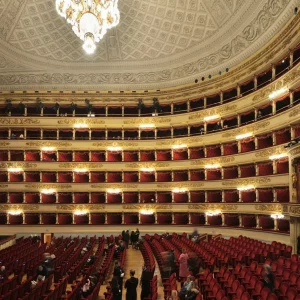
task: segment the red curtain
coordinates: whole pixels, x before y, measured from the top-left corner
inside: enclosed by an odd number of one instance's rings
[[[170,161],[172,159],[171,152],[168,150],[159,150],[155,153],[157,153],[157,161]]]
[[[61,203],[65,204],[72,203],[73,197],[72,198],[72,193],[58,193],[58,202]]]
[[[107,173],[107,181],[108,183],[113,182],[111,183],[116,182],[122,182],[122,173],[120,172],[111,172]]]
[[[224,202],[229,203],[235,203],[239,201],[239,195],[237,190],[226,190],[228,191],[224,191]]]
[[[174,171],[173,173],[174,177],[173,181],[187,181],[188,179],[188,172],[186,171]]]
[[[122,195],[121,193],[117,194],[115,194],[107,193],[107,203],[113,204],[117,204],[122,203]]]
[[[122,215],[120,214],[107,214],[107,223],[110,225],[118,225],[122,223]]]
[[[25,224],[30,225],[38,225],[39,223],[39,214],[35,213],[26,213],[25,216]]]
[[[155,161],[155,156],[154,151],[140,151],[140,161]]]
[[[214,203],[218,203],[222,202],[222,193],[219,191],[208,191],[207,194],[207,202]]]
[[[155,222],[155,216],[153,215],[140,215],[140,218],[141,224],[154,224]]]
[[[59,151],[58,154],[58,161],[63,162],[71,162],[72,160],[72,152]]]
[[[258,189],[258,198],[259,202],[273,202],[273,190],[271,189]]]
[[[254,190],[251,190],[247,191],[242,191],[241,194],[241,198],[242,202],[250,203],[255,202],[256,198],[256,194]]]
[[[281,203],[286,203],[290,201],[289,188],[287,187],[284,187],[280,188],[275,188],[275,192],[277,196],[277,201]]]
[[[40,182],[40,173],[38,172],[26,172],[26,177],[25,175],[26,181],[27,182]]]
[[[104,162],[105,160],[105,152],[98,151],[95,151],[91,152],[91,161],[94,162]]]
[[[14,225],[19,225],[23,223],[23,217],[22,213],[21,215],[12,215],[8,214],[9,222],[9,224]]]
[[[0,224],[2,225],[7,224],[7,215],[3,213],[0,213]]]
[[[56,152],[42,152],[42,160],[45,161],[57,161],[57,157]]]
[[[89,174],[87,173],[79,173],[75,172],[74,175],[74,182],[77,183],[88,183],[89,181]]]
[[[297,137],[299,137],[300,135],[300,124],[296,124],[298,125],[295,125],[295,127],[293,127],[294,132],[294,136]]]
[[[173,224],[172,223],[172,215],[169,213],[158,213],[157,216],[157,220],[158,224],[163,225]]]
[[[165,172],[167,171],[163,172],[163,171],[161,172],[157,172],[157,181],[160,182],[171,182],[172,180],[172,176],[170,172]]]
[[[173,193],[173,198],[175,203],[187,203],[188,201],[188,193],[184,192],[186,193]]]
[[[121,162],[122,160],[122,153],[120,152],[108,151],[107,154],[107,161],[110,162]]]
[[[273,141],[272,134],[268,133],[270,134],[267,134],[260,136],[257,137],[257,141],[258,149],[264,149],[262,148],[272,147],[273,145]]]
[[[233,179],[238,178],[238,171],[237,167],[224,167],[223,169],[223,173],[224,179]]]
[[[258,170],[258,175],[261,176],[269,175],[273,175],[273,164],[272,162],[269,162],[265,163],[259,163],[257,164]]]
[[[244,166],[240,166],[240,172],[241,176],[239,177],[251,177],[256,176],[255,167],[255,165],[242,165]]]
[[[201,214],[197,213],[195,214],[191,214],[191,224],[196,225],[205,225],[205,218],[204,214]]]
[[[8,161],[8,151],[0,151],[0,161]]]
[[[124,182],[138,182],[138,172],[124,172]]]
[[[276,145],[278,145],[290,142],[291,138],[290,130],[289,128],[285,128],[285,129],[280,130],[276,132],[275,133]]]
[[[42,214],[41,220],[42,224],[48,225],[52,225],[56,224],[56,215],[54,214]]]
[[[141,192],[140,195],[140,202],[143,203],[152,203],[156,201],[156,196],[154,192]]]
[[[290,230],[290,224],[289,220],[283,219],[278,219],[277,222],[277,226],[279,231],[285,232],[289,232]]]
[[[28,161],[40,161],[40,151],[26,151],[25,154],[25,160]]]
[[[58,175],[58,182],[63,183],[71,183],[73,181],[73,177],[71,172],[59,172]]]
[[[190,171],[190,180],[193,181],[201,181],[205,179],[205,177],[204,170],[199,170],[195,171]]]
[[[216,157],[221,156],[221,148],[218,144],[217,146],[207,146],[206,149],[206,157],[208,158],[212,157]]]
[[[23,173],[9,173],[9,176],[10,182],[23,182]]]
[[[140,182],[154,182],[155,180],[155,176],[154,172],[140,172]]]
[[[0,181],[3,182],[7,182],[8,180],[8,176],[7,172],[0,172]]]
[[[273,219],[269,216],[259,216],[259,224],[261,228],[262,226],[262,229],[267,229],[271,230],[274,229],[274,219]]]
[[[134,192],[124,192],[123,196],[124,202],[125,203],[138,203],[139,201],[139,194]]]
[[[205,192],[203,191],[191,191],[190,194],[190,199],[192,203],[204,203],[205,201]]]
[[[255,215],[243,215],[242,218],[242,225],[247,228],[251,228],[256,227],[256,220]]]
[[[281,159],[276,161],[277,174],[284,174],[289,172],[289,166],[288,159]]]
[[[25,193],[25,202],[29,204],[35,203],[39,203],[40,201],[40,194],[38,193]]]
[[[235,214],[224,214],[224,222],[226,225],[227,226],[232,227],[239,226],[239,216]]]
[[[74,160],[74,161],[79,162],[88,162],[89,160],[89,152],[87,151],[83,152],[85,151],[75,151]]]
[[[208,216],[208,224],[214,226],[218,226],[222,225],[222,219],[221,215],[216,215],[218,216]]]
[[[190,151],[190,159],[197,159],[204,158],[204,149],[202,148],[191,148]]]
[[[125,214],[124,217],[124,223],[127,225],[131,225],[140,223],[139,222],[139,218],[137,213],[135,214],[136,213],[132,213],[128,214]]]
[[[138,152],[134,152],[124,151],[123,157],[124,155],[124,160],[125,162],[138,161]]]
[[[99,192],[97,193],[91,193],[91,203],[95,204],[104,203],[105,203],[106,199],[106,194],[103,192]]]
[[[84,193],[85,192],[81,193],[74,193],[74,203],[79,204],[84,204],[89,203],[89,193]]]
[[[0,203],[7,203],[7,193],[2,192],[1,194],[0,192]]]
[[[75,215],[74,218],[74,223],[77,225],[88,225],[89,223],[89,216],[87,215]]]
[[[245,152],[254,151],[255,149],[255,143],[253,138],[249,139],[246,139],[241,141],[241,152]]]
[[[22,203],[23,201],[23,193],[10,193],[9,196],[9,202],[12,203]]]
[[[187,225],[189,221],[189,217],[188,214],[184,213],[175,213],[174,216],[174,223],[177,225]]]
[[[238,147],[237,143],[228,143],[223,145],[223,155],[230,155],[237,154],[238,152]]]
[[[92,212],[91,217],[91,224],[94,225],[101,225],[105,224],[105,214],[96,214],[98,213],[94,214]]]
[[[169,192],[158,192],[157,195],[157,202],[160,203],[171,203],[172,201],[172,194]]]
[[[52,204],[56,202],[56,194],[42,194],[41,193],[42,197],[41,196],[42,200],[41,202],[45,204]]]
[[[42,172],[42,182],[53,182],[53,183],[57,182],[56,173],[57,172]],[[70,183],[72,181],[71,179]]]
[[[221,171],[220,169],[208,169],[206,170],[207,176],[207,180],[220,180],[222,178]]]
[[[61,225],[68,225],[72,224],[73,221],[72,214],[58,214],[58,224]]]
[[[91,172],[91,182],[94,183],[104,182],[106,181],[105,174],[104,172]]]
[[[12,151],[14,150],[10,151],[11,157],[10,155],[10,160],[13,161],[24,161],[24,152],[22,151]]]
[[[187,150],[183,149],[179,149],[177,150],[173,150],[173,160],[184,160],[188,159],[188,154]]]

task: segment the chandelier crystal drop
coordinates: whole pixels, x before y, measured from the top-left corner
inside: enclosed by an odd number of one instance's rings
[[[80,39],[84,41],[82,48],[89,54],[93,54],[96,48],[96,43],[102,39],[108,30],[118,25],[120,18],[120,13],[118,9],[118,0],[56,0],[56,7],[58,14],[65,18],[72,26],[73,31]]]

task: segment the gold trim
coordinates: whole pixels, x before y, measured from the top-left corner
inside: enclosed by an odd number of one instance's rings
[[[190,120],[199,119],[197,120],[204,121],[200,119],[202,119],[207,116],[210,116],[218,114],[222,114],[226,112],[233,111],[237,108],[237,104],[229,104],[222,106],[206,110],[194,113],[188,118]]]
[[[101,204],[82,205],[75,204],[71,205],[67,204],[59,204],[61,205],[56,205],[56,209],[59,210],[72,210],[70,211],[79,210],[83,210],[94,211],[101,210],[105,209],[105,205]]]
[[[110,146],[119,147],[138,147],[139,144],[134,142],[130,142],[123,140],[121,140],[117,142],[113,141],[106,141],[93,143],[92,146],[97,147],[106,147]]]
[[[103,166],[103,164],[101,163],[88,163],[90,164],[83,163],[79,163],[67,162],[65,163],[61,163],[59,164],[59,168],[63,168],[68,169],[73,168],[71,169],[80,168],[93,169],[98,168],[102,168]]]
[[[199,137],[192,137],[188,138],[180,139],[179,140],[175,138],[168,140],[164,141],[156,142],[156,145],[161,146],[168,146],[179,145],[183,144],[188,145],[195,143],[197,143],[203,141],[203,139],[200,135]]]
[[[11,118],[7,117],[9,118],[0,118],[0,125],[30,125],[34,124],[35,125],[40,124],[40,120],[35,118],[36,119],[30,118]]]
[[[229,163],[235,161],[235,157],[231,156],[225,156],[223,157],[217,158],[203,159],[190,161],[190,163],[191,165],[204,166],[208,164],[222,164]]]
[[[100,188],[107,189],[105,188],[116,189],[133,189],[138,188],[138,185],[136,184],[114,184],[108,183],[105,183],[101,184],[93,184],[92,183],[91,188]]]
[[[72,188],[72,185],[70,184],[46,184],[40,183],[42,184],[26,184],[25,186],[26,188],[41,189],[68,189]]]
[[[160,162],[153,163],[149,162],[150,163],[143,163],[138,162],[134,163],[131,163],[125,164],[125,167],[128,168],[160,168],[167,167],[171,164],[170,163]]]
[[[4,163],[0,163],[0,168],[7,168],[14,167],[31,168],[36,168],[37,166],[38,165],[34,163],[20,162],[2,162]]]
[[[260,151],[256,151],[255,156],[256,157],[268,157],[272,155],[274,155],[281,154],[286,152],[284,148],[282,147],[284,146],[280,146],[275,148],[274,147],[266,149]]]
[[[241,179],[237,180],[233,179],[231,182],[231,180],[227,180],[223,182],[222,181],[222,185],[227,186],[233,186],[246,185],[265,184],[270,182],[271,180],[270,178],[266,177],[261,177],[263,178],[259,178]]]
[[[6,204],[2,204],[4,205],[0,205],[0,209],[1,211],[10,210],[14,210],[31,211],[39,211],[39,205],[29,204],[22,205]]]
[[[164,204],[159,205],[161,204],[129,204],[127,205],[123,205],[122,208],[125,209],[131,210],[135,209],[138,210],[145,209],[162,210],[171,209],[172,211],[172,205],[168,204],[164,205]]]
[[[67,118],[69,119],[65,119],[59,120],[58,119],[57,124],[64,125],[72,125],[81,124],[94,125],[98,125],[105,124],[105,121],[101,120],[102,119],[84,118],[75,119],[71,119]]]
[[[172,182],[174,183],[164,184],[157,184],[157,187],[160,188],[188,188],[198,188],[203,186],[205,184],[201,182],[194,183],[190,182],[182,183]]]
[[[203,211],[210,210],[215,210],[230,211],[234,211],[238,210],[238,205],[234,204],[189,204],[188,207],[188,209],[203,210]]]
[[[123,123],[124,125],[129,124],[154,124],[169,123],[173,120],[169,117],[160,117],[152,118],[154,117],[145,118],[141,117],[143,118],[138,118],[126,119]]]
[[[52,142],[46,141],[40,141],[36,142],[26,142],[27,147],[28,146],[35,147],[41,147],[45,146],[54,147],[71,147],[72,145],[73,144],[69,142],[57,141],[50,141]]]
[[[257,131],[270,125],[270,121],[267,121],[263,122],[259,122],[251,125],[247,125],[240,128],[235,128],[237,129],[230,130],[230,132],[228,132],[222,135],[222,137],[233,137],[240,134],[251,132],[253,132],[253,136],[255,133],[255,131]]]
[[[264,211],[270,211],[281,212],[282,210],[282,205],[278,204],[258,204],[256,205],[255,206],[255,210]]]

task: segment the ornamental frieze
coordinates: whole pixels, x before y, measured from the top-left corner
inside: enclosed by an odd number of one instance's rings
[[[295,214],[300,214],[300,206],[298,205],[294,205],[290,206],[290,210],[289,208],[290,213]]]
[[[300,113],[300,108],[298,105],[297,107],[292,109],[292,110],[289,114],[289,116],[290,118],[298,116]]]
[[[289,154],[292,158],[293,157],[297,155],[300,154],[300,147],[296,146],[295,147],[294,145],[295,149],[289,150]]]
[[[92,146],[97,147],[106,147],[110,146],[115,147],[120,147],[124,146],[129,147],[138,147],[138,143],[134,142],[122,141],[118,142],[110,141],[105,141],[101,142],[93,143]]]
[[[235,161],[235,158],[232,156],[227,156],[229,157],[224,157],[208,159],[198,160],[194,160],[190,162],[191,165],[204,166],[208,164],[212,165],[215,164],[222,164],[229,163]]]
[[[0,188],[8,188],[8,185],[6,184],[0,184]]]
[[[203,210],[203,211],[208,210],[214,210],[231,211],[235,211],[238,209],[238,205],[224,204],[190,204],[189,206],[188,204],[188,209]]]
[[[156,145],[161,146],[171,146],[185,144],[189,145],[190,144],[202,142],[203,138],[199,137],[189,137],[191,138],[187,138],[178,140],[168,140],[164,141],[156,142]]]
[[[167,167],[171,164],[163,162],[161,162],[151,163],[151,162],[149,163],[131,163],[125,164],[125,167],[128,168],[160,168]]]
[[[10,168],[14,167],[27,168],[36,168],[37,166],[38,165],[34,163],[20,162],[2,162],[4,163],[0,163],[0,168]]]
[[[39,205],[30,204],[28,205],[18,205],[6,204],[2,204],[4,205],[0,205],[0,210],[3,211],[10,210],[14,210],[31,211],[38,211],[39,209]]]
[[[71,211],[78,210],[83,210],[94,211],[103,210],[105,207],[105,205],[101,204],[82,205],[77,205],[65,204],[59,204],[61,205],[56,205],[56,209],[59,210],[67,210]]]
[[[39,189],[68,189],[72,188],[72,185],[68,184],[26,184],[25,186],[26,188]]]
[[[227,138],[234,137],[237,135],[246,133],[250,132],[254,132],[261,129],[266,127],[270,125],[270,121],[266,121],[264,122],[259,122],[255,124],[254,124],[231,130],[222,135],[222,137]]]
[[[35,125],[40,124],[40,120],[39,120],[35,118],[0,118],[0,125]]]
[[[127,204],[122,206],[123,209],[132,210],[140,210],[144,209],[149,210],[170,210],[172,209],[172,205],[168,204],[164,205],[165,204]]]
[[[59,168],[70,169],[70,168],[74,169],[78,168],[79,169],[91,169],[100,168],[104,165],[100,163],[72,163],[67,162],[65,163],[61,163],[59,164]]]
[[[6,147],[10,145],[10,143],[8,142],[0,142],[0,147]]]
[[[225,113],[229,111],[233,111],[237,108],[237,104],[229,104],[215,108],[198,112],[193,114],[189,117],[189,120],[200,119],[204,118],[205,117],[214,115],[219,114]]]
[[[249,185],[264,184],[268,183],[272,180],[271,179],[267,177],[263,177],[261,178],[256,178],[246,179],[230,180],[222,181],[222,185],[225,186],[232,186],[245,185]]]
[[[72,146],[72,143],[68,142],[58,141],[50,141],[52,142],[46,141],[39,141],[35,142],[31,141],[32,142],[26,142],[27,147],[28,146],[35,147],[59,147],[57,146],[64,147],[68,147]]]
[[[91,185],[91,188],[107,188],[109,187],[111,189],[133,189],[138,188],[138,185],[136,184],[112,184],[105,183],[101,184],[95,184]]]
[[[123,122],[125,125],[128,124],[154,124],[169,123],[171,122],[171,118],[167,117],[158,117],[156,118],[150,117],[148,118],[135,118],[127,119]]]
[[[201,182],[192,183],[192,182],[181,183],[177,183],[173,182],[175,183],[163,184],[157,184],[157,187],[160,188],[176,188],[180,189],[187,188],[198,188],[203,186],[205,184]]]
[[[286,151],[283,146],[278,146],[280,147],[274,147],[258,151],[255,152],[255,156],[258,157],[268,157],[272,155],[276,155],[281,154],[286,152]]]
[[[64,118],[57,121],[57,124],[68,125],[84,124],[91,125],[97,125],[106,124],[104,123],[106,122],[101,119],[88,118],[78,119],[76,117],[75,121],[74,119],[66,118]]]
[[[264,211],[268,211],[281,212],[282,210],[282,205],[278,204],[256,204],[255,206],[255,210]]]

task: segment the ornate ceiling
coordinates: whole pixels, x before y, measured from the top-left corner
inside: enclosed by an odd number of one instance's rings
[[[290,20],[299,0],[118,0],[121,14],[121,22],[116,28],[111,30],[97,46],[95,55],[87,56],[81,46],[81,42],[74,34],[69,24],[55,12],[55,0],[0,0],[0,90],[120,90],[155,89],[190,83],[195,79],[233,67],[262,47]]]

